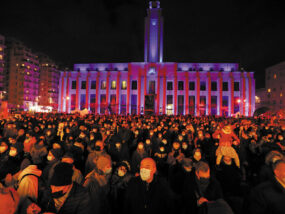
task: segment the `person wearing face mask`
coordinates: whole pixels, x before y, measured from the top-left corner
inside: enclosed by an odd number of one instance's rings
[[[87,190],[83,187],[75,182],[72,182],[73,167],[70,163],[60,162],[55,166],[53,174],[51,178],[50,186],[51,190],[51,196],[47,197],[45,203],[40,204],[43,213],[81,214],[87,214],[91,212],[91,204],[90,197]]]
[[[147,153],[146,153],[144,144],[143,142],[139,142],[137,146],[137,149],[133,152],[131,162],[131,169],[134,174],[139,172],[139,167],[141,160],[147,157]]]
[[[43,177],[47,183],[49,183],[53,170],[53,169],[58,162],[59,162],[61,157],[63,153],[61,149],[52,149],[48,152],[46,164],[43,170]]]
[[[184,155],[181,151],[180,144],[178,141],[174,141],[172,145],[172,149],[171,151],[168,155],[167,163],[170,165],[175,165],[176,163],[180,163],[184,157]]]
[[[273,169],[274,175],[269,181],[264,182],[253,188],[250,194],[246,211],[250,214],[269,214],[267,213],[274,214],[283,214],[285,209],[285,159],[277,160],[273,165]]]
[[[6,142],[2,141],[0,145],[0,165],[2,161],[3,160],[7,157],[9,150],[9,148]]]
[[[94,151],[90,152],[87,157],[87,159],[85,163],[85,175],[87,174],[94,169],[94,161],[92,160],[95,160],[100,156],[104,154],[107,154],[105,150],[104,149],[104,144],[102,140],[97,140],[95,143]]]
[[[124,202],[124,197],[126,189],[130,180],[133,176],[130,172],[130,165],[127,161],[123,161],[119,163],[116,169],[114,174],[112,175],[111,182],[111,193],[112,213],[113,213],[121,208],[121,206]]]
[[[173,202],[174,198],[174,194],[170,188],[169,185],[165,179],[156,174],[156,165],[155,161],[151,158],[146,158],[141,161],[140,166],[140,171],[139,176],[135,177],[131,179],[127,188],[125,196],[123,213],[129,214],[138,213],[136,214],[151,213],[173,213],[174,209]]]
[[[72,165],[73,167],[73,172],[72,181],[75,182],[80,185],[83,185],[84,178],[80,170],[77,169],[74,165],[74,158],[72,154],[73,153],[65,153],[61,160],[61,162],[68,163]]]
[[[182,142],[181,148],[181,152],[183,153],[186,158],[190,158],[191,154],[191,144],[190,146],[187,142],[183,141],[185,142]]]
[[[218,181],[212,176],[210,176],[210,170],[209,165],[205,162],[201,161],[197,163],[195,171],[185,178],[183,194],[182,198],[184,206],[183,207],[183,213],[206,213],[212,211],[212,213],[232,213],[231,209],[228,205],[223,199],[222,189]],[[219,210],[215,210],[216,207]]]
[[[220,167],[215,171],[215,174],[217,179],[220,183],[222,188],[225,199],[229,202],[234,202],[233,198],[240,197],[242,197],[241,184],[241,180],[242,176],[241,171],[233,162],[232,158],[228,156],[224,156],[221,163]]]
[[[98,157],[98,158],[93,160],[95,164],[95,166],[93,170],[86,176],[85,181],[83,186],[86,187],[91,197],[92,205],[92,210],[94,213],[103,214],[108,214],[111,212],[110,197],[110,180],[112,173],[112,162],[111,157],[107,154],[103,154]]]

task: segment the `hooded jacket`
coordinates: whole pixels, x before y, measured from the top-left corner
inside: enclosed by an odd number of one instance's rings
[[[27,167],[20,173],[18,178],[19,184],[17,191],[20,197],[20,203],[27,197],[29,197],[36,201],[37,201],[38,197],[38,177],[40,177],[42,173],[42,171],[38,169],[36,165],[30,165]]]

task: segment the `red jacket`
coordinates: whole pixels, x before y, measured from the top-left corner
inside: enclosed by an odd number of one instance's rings
[[[233,141],[236,140],[239,144],[240,140],[239,139],[233,131],[229,132],[231,133],[226,133],[222,128],[221,130],[217,130],[212,134],[213,138],[217,138],[218,136],[219,135],[220,135],[219,144],[219,146],[232,146]]]

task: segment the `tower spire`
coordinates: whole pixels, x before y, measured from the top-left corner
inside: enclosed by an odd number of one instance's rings
[[[160,1],[150,1],[149,3],[149,7],[147,10],[147,16],[145,19],[145,49],[144,58],[145,62],[162,62],[163,60],[163,23],[162,10],[160,7]]]

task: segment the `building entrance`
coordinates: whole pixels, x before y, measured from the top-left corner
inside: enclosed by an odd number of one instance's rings
[[[145,114],[147,115],[151,115],[155,113],[155,109],[154,111],[155,105],[155,98],[154,96],[156,95],[146,95],[145,98]]]

